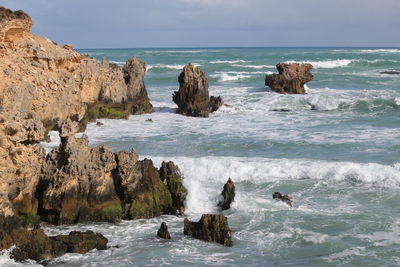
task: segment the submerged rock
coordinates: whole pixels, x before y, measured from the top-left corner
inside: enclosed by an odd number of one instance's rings
[[[312,80],[313,78],[311,71],[313,67],[311,64],[289,63],[280,63],[276,65],[279,74],[275,74],[267,75],[265,79],[265,85],[270,87],[273,90],[279,93],[286,94],[306,94],[304,84]]]
[[[189,116],[200,117],[208,117],[210,112],[216,111],[219,107],[223,105],[222,97],[209,97],[208,84],[208,80],[204,72],[199,68],[191,64],[187,64],[181,73],[178,78],[180,86],[179,90],[174,92],[173,96],[173,100],[178,106],[177,112],[183,115]]]
[[[170,233],[169,233],[167,224],[164,222],[162,222],[162,223],[159,230],[158,229],[157,236],[164,239],[171,239]]]
[[[394,75],[398,75],[400,74],[400,70],[390,70],[386,71],[382,71],[379,73],[384,74]]]
[[[225,185],[224,185],[222,193],[221,191],[222,198],[223,196],[223,201],[218,203],[218,206],[223,210],[229,209],[231,204],[234,200],[235,194],[235,186],[230,177]]]
[[[291,207],[292,207],[292,202],[290,198],[287,194],[283,195],[279,192],[274,192],[273,196],[272,194],[273,198],[274,199],[278,201],[282,201]]]
[[[184,234],[194,237],[194,238],[210,242],[215,242],[229,247],[232,246],[232,234],[228,224],[227,217],[221,214],[220,215],[210,214],[203,214],[199,222],[191,222],[185,217],[184,224]]]

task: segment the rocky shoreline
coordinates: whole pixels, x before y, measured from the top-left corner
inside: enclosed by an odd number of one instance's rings
[[[40,262],[69,252],[84,253],[92,249],[107,249],[107,240],[102,235],[91,232],[72,232],[68,235],[48,237],[40,227],[44,223],[56,225],[92,222],[104,222],[117,223],[121,221],[155,217],[166,214],[184,216],[184,203],[188,192],[183,184],[184,178],[175,162],[163,162],[160,168],[156,168],[151,159],[139,160],[139,154],[133,149],[112,153],[106,146],[90,147],[86,134],[79,138],[74,135],[85,129],[87,123],[98,118],[126,118],[130,115],[154,112],[144,82],[146,64],[135,57],[120,67],[104,59],[99,63],[94,59],[76,52],[71,45],[61,46],[47,39],[30,33],[33,22],[27,13],[0,8],[0,158],[0,251],[16,245],[11,254],[15,260],[33,259]],[[173,95],[172,99],[178,106],[177,113],[188,116],[207,117],[225,104],[221,97],[209,96],[207,76],[200,68],[188,63],[178,78],[180,88]],[[226,246],[232,246],[232,232],[224,215],[204,214],[199,222],[190,222],[186,217],[183,223],[185,235],[207,241],[216,242]],[[266,85],[280,93],[304,93],[304,83],[311,80],[311,65],[287,64],[277,64],[278,73],[266,77]],[[47,155],[40,144],[49,130],[58,130],[61,144]],[[223,200],[218,205],[221,210],[229,209],[234,199],[236,189],[230,178],[222,191]],[[171,238],[166,224],[162,224],[158,236],[169,239]]]

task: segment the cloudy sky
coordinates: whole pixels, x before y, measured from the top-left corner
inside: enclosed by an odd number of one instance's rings
[[[29,13],[35,22],[33,32],[50,38],[61,44],[70,42],[77,48],[190,47],[292,46],[400,46],[400,0],[112,0],[0,0],[0,4],[12,9],[22,9]]]

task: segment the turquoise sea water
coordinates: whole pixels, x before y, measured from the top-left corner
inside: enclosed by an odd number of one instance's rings
[[[95,251],[85,255],[69,254],[49,264],[53,266],[151,266],[163,265],[274,266],[398,266],[400,262],[400,75],[380,74],[380,71],[400,69],[400,48],[192,48],[188,49],[132,49],[80,50],[100,60],[104,56],[110,61],[121,65],[135,55],[147,63],[146,84],[155,113],[131,117],[127,120],[102,120],[103,126],[89,125],[86,131],[92,145],[105,144],[114,151],[134,147],[142,157],[151,157],[158,167],[163,160],[174,160],[182,170],[189,193],[186,203],[187,216],[192,220],[198,220],[202,213],[216,213],[219,193],[229,176],[236,184],[236,199],[231,209],[224,212],[233,231],[233,247],[229,248],[192,239],[183,235],[183,218],[168,216],[147,220],[125,221],[119,225],[95,224],[45,228],[49,234],[63,233],[74,229],[91,229],[102,233],[110,240],[110,244],[120,246],[106,251]],[[172,101],[172,93],[179,88],[177,78],[184,65],[190,62],[200,66],[209,77],[210,95],[221,96],[229,106],[222,108],[208,118],[192,118],[175,114],[176,105]],[[263,85],[265,74],[276,72],[275,63],[288,61],[308,62],[314,65],[314,80],[308,84],[308,95],[279,95]],[[294,200],[293,208],[272,200],[274,191],[287,192]],[[161,221],[167,221],[172,237],[171,241],[158,240],[156,233]],[[10,265],[10,261],[5,254],[0,259]]]

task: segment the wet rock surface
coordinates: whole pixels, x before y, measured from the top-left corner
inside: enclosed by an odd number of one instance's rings
[[[167,224],[164,222],[162,222],[162,223],[159,230],[158,229],[157,236],[164,239],[171,239],[170,233],[169,233]]]
[[[194,238],[209,242],[215,242],[229,247],[232,246],[232,234],[228,224],[227,217],[221,214],[217,215],[213,214],[203,214],[201,218],[198,222],[191,222],[185,217],[184,224],[184,234],[194,237]]]
[[[288,195],[286,194],[284,194],[284,195],[279,192],[274,192],[274,194],[272,195],[275,200],[284,202],[285,203],[291,207],[292,207],[292,201]]]
[[[210,100],[208,88],[209,87],[208,80],[204,72],[199,68],[191,64],[187,64],[179,76],[178,80],[180,86],[179,90],[174,92],[173,97],[173,102],[177,104],[178,106],[177,112],[182,115],[198,117],[208,117],[210,112],[216,111],[219,107],[223,105],[222,97],[211,97],[211,100]]]
[[[276,65],[279,74],[275,74],[267,75],[265,79],[265,85],[268,86],[273,90],[279,93],[286,94],[306,94],[304,84],[312,80],[313,78],[311,71],[313,67],[311,64],[291,63],[280,63]]]
[[[104,236],[98,233],[94,233],[93,231],[79,232],[81,231],[73,231],[66,235],[61,235],[50,237],[53,241],[57,241],[63,243],[66,247],[66,252],[71,253],[77,253],[84,254],[94,249],[103,250],[107,249],[107,245],[108,241]]]
[[[233,181],[232,181],[230,177],[225,185],[224,184],[223,190],[221,193],[223,199],[222,201],[218,203],[218,205],[221,209],[222,210],[226,210],[230,208],[231,207],[231,203],[234,201],[235,193],[235,186]]]

